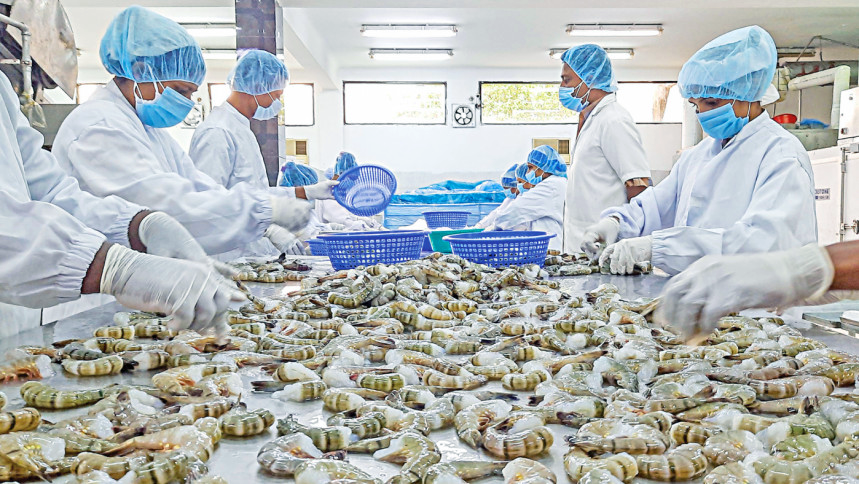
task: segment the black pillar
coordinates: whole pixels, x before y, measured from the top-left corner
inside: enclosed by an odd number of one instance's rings
[[[239,55],[245,49],[260,49],[276,54],[277,42],[276,0],[235,0],[236,32],[236,45]],[[259,143],[265,164],[270,185],[275,186],[279,169],[278,123],[277,118],[265,121],[251,120],[251,127]]]

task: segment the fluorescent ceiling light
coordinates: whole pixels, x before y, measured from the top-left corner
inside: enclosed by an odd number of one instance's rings
[[[445,60],[453,57],[453,50],[449,49],[370,49],[369,54],[370,58],[376,60],[413,61],[438,60]]]
[[[377,24],[371,25],[363,25],[360,31],[363,36],[370,37],[395,38],[427,38],[452,37],[456,35],[458,31],[455,25],[410,24]]]
[[[236,34],[236,24],[232,23],[183,23],[182,25],[188,32],[192,36],[196,38],[234,37]]]
[[[631,48],[607,48],[606,51],[610,59],[615,60],[628,60],[633,58],[634,54],[634,50]],[[552,59],[560,60],[567,49],[558,48],[549,50],[549,54]]]
[[[659,36],[663,30],[662,24],[571,24],[567,26],[566,32],[571,36],[596,37],[632,36],[636,37],[645,36]]]
[[[784,48],[777,48],[777,56],[781,58],[783,57],[788,58],[796,58],[802,54],[801,57],[804,58],[808,57],[809,58],[817,56],[817,50],[814,48],[810,48],[804,49],[800,47],[788,47]]]

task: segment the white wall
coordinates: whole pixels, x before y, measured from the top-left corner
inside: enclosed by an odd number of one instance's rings
[[[342,100],[335,106],[328,106],[326,111],[317,105],[317,122],[323,126],[335,120],[343,129],[342,149],[353,152],[361,162],[376,162],[396,171],[402,191],[448,178],[475,180],[496,177],[513,163],[522,162],[530,151],[533,138],[575,138],[575,125],[500,126],[492,125],[473,128],[453,128],[449,126],[389,126],[343,125]],[[448,103],[464,103],[477,94],[479,81],[554,81],[559,73],[553,70],[519,69],[410,69],[402,68],[389,68],[341,70],[341,78],[345,81],[373,80],[384,81],[447,81]],[[671,167],[673,154],[680,148],[680,124],[646,124],[639,126],[647,154],[653,170],[666,172]],[[324,140],[325,145],[322,149],[323,165],[327,166],[340,149]],[[672,78],[666,77],[645,80],[667,80]]]

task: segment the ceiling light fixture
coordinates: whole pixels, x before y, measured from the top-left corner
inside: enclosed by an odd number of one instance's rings
[[[183,23],[179,25],[182,25],[190,35],[196,38],[234,37],[236,34],[236,23]]]
[[[455,25],[414,24],[366,24],[362,26],[360,31],[363,36],[370,37],[393,38],[429,38],[452,37],[456,35],[458,31]]]
[[[594,37],[619,37],[623,36],[630,37],[653,36],[661,35],[663,28],[661,24],[569,24],[566,30],[567,34],[571,36]]]
[[[607,48],[606,51],[610,59],[615,60],[631,60],[634,56],[634,49],[630,48]],[[553,59],[560,60],[567,49],[559,48],[549,50],[549,56]]]
[[[449,59],[453,56],[453,50],[449,49],[370,49],[369,54],[370,58],[376,60],[411,61],[419,61],[430,60],[437,61]]]
[[[786,57],[790,57],[795,58],[799,57],[806,58],[817,57],[817,50],[814,48],[810,48],[804,49],[801,47],[778,47],[777,50],[777,55],[779,58]]]

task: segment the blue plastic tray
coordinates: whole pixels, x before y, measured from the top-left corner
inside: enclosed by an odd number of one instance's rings
[[[306,240],[310,248],[311,255],[316,256],[327,256],[327,251],[325,241],[317,238]]]
[[[433,229],[439,228],[460,229],[464,228],[466,226],[470,212],[458,211],[433,211],[429,212],[423,212],[428,228]]]
[[[445,236],[443,240],[448,241],[454,254],[472,262],[498,267],[515,265],[536,264],[543,266],[547,254],[549,240],[556,235],[538,231],[489,231],[491,232],[467,233]]]
[[[369,217],[381,212],[387,207],[393,195],[396,191],[397,183],[396,179],[392,172],[385,168],[374,165],[359,165],[346,171],[339,176],[338,183],[333,190],[333,194],[338,203],[351,212],[359,216]]]

